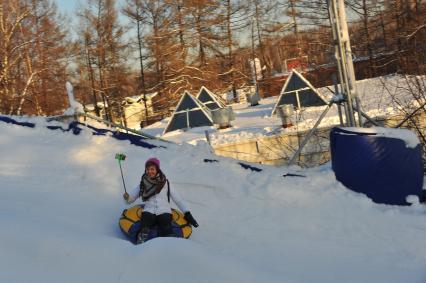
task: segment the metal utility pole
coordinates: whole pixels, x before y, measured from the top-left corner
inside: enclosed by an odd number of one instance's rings
[[[342,101],[337,101],[331,100],[322,114],[314,126],[303,140],[298,149],[289,161],[288,166],[292,165],[316,130],[327,113],[333,104],[337,102],[339,113],[339,117],[341,124],[343,121],[343,115],[341,115],[339,104],[343,101],[345,108],[346,126],[353,127],[362,126],[362,115],[374,124],[374,122],[364,113],[360,107],[360,102],[357,96],[355,73],[352,58],[352,54],[347,23],[344,0],[327,0],[328,9],[335,47],[335,56],[338,74],[338,80],[340,84],[340,91],[343,96]],[[335,83],[335,95],[338,95],[339,89]],[[355,117],[354,111],[358,111],[358,121]]]
[[[347,126],[362,126],[362,119],[360,113],[358,116],[358,120],[355,118],[354,109],[361,109],[360,106],[359,98],[357,98],[356,82],[349,36],[344,0],[327,0],[328,9],[335,47],[335,57],[337,65],[338,77],[341,88],[340,88],[344,97],[346,116],[348,117]]]
[[[254,34],[254,18],[252,18],[251,23],[251,45],[252,56],[253,68],[252,72],[254,72],[253,80],[253,84],[254,84],[257,92],[258,88],[257,74],[256,63],[255,49]]]

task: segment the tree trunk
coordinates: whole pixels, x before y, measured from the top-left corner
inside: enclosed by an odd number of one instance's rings
[[[138,18],[136,19],[137,25],[137,33],[138,45],[139,55],[140,69],[140,73],[141,79],[140,77],[141,89],[143,94],[143,98],[145,111],[145,124],[149,116],[148,115],[147,100],[146,96],[145,79],[144,69],[143,60],[142,46],[141,25],[141,21],[139,13],[139,8],[137,8],[137,16]]]
[[[368,77],[370,77],[375,74],[375,69],[373,61],[373,52],[370,39],[369,18],[369,10],[367,4],[367,0],[362,0],[363,21],[363,29],[364,27],[365,38],[367,49],[369,60],[369,66]]]

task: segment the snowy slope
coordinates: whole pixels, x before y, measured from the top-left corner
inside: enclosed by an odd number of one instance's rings
[[[225,144],[232,142],[254,139],[263,136],[273,135],[281,132],[288,133],[307,130],[312,128],[326,107],[325,106],[305,108],[294,113],[293,120],[294,126],[286,129],[282,129],[279,117],[275,116],[271,117],[271,113],[279,96],[275,96],[260,100],[260,106],[250,107],[248,103],[234,104],[232,106],[236,115],[236,120],[232,122],[233,127],[229,129],[216,131],[215,127],[206,127],[194,128],[187,131],[176,131],[167,133],[162,137],[179,143],[186,142],[194,144],[199,140],[205,140],[205,130],[209,130],[211,134],[211,141],[213,145]],[[385,76],[357,81],[357,89],[362,103],[363,111],[371,117],[376,118],[388,117],[400,113],[399,108],[403,107],[411,103],[413,99],[411,92],[413,85],[409,86],[405,77],[397,75]],[[333,106],[321,123],[319,127],[326,127],[339,124],[338,111],[336,106]],[[145,128],[144,131],[155,136],[161,136],[170,118],[167,118],[162,121],[156,123]],[[332,86],[318,89],[319,93],[321,94],[329,101],[332,97]],[[424,77],[418,77],[421,81],[425,79]]]
[[[328,166],[298,172],[308,177],[281,177],[286,169],[261,166],[262,172],[246,170],[232,160],[212,156],[204,144],[198,146],[161,144],[167,148],[146,149],[106,136],[95,136],[85,130],[79,135],[46,129],[41,120],[37,120],[37,127],[33,129],[0,122],[0,185],[0,282],[310,282],[426,282],[426,210],[423,206],[399,207],[374,204],[366,197],[347,190],[337,182]],[[115,152],[125,152],[128,157],[124,164],[125,176],[128,186],[137,185],[147,157],[158,156],[171,182],[184,198],[200,225],[189,240],[175,239],[156,239],[137,247],[123,238],[117,223],[122,210],[126,207],[121,198],[122,190],[118,166],[114,158]],[[220,160],[205,164],[204,158]]]

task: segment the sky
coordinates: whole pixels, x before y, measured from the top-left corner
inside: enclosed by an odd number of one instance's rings
[[[83,7],[87,0],[51,0],[56,3],[58,7],[60,12],[69,16],[73,15],[80,4],[82,4]],[[119,0],[115,2],[119,4],[123,1]]]
[[[74,13],[77,6],[80,1],[68,0],[53,0],[55,1],[58,7],[60,12],[69,16],[73,13]]]
[[[74,27],[77,23],[76,15],[77,9],[85,6],[85,4],[89,1],[85,0],[52,0],[57,6],[60,13],[68,18],[73,26],[71,30],[74,36],[76,32]],[[123,22],[125,24],[127,24],[127,19],[119,13],[119,20]],[[119,6],[122,2],[122,0],[117,0],[116,2],[117,8],[121,7]]]

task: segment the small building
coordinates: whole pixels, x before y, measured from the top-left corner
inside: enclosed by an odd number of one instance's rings
[[[108,104],[109,103],[97,102],[97,107],[99,111],[100,117],[100,118],[105,119],[107,118],[107,114]],[[93,115],[96,115],[95,107],[94,104],[86,104],[85,106],[84,104],[84,109],[85,113]]]
[[[153,98],[159,93],[155,92],[156,93],[149,93],[149,94],[130,97],[126,97],[123,101],[121,105],[123,110],[123,116],[125,125],[129,128],[139,128],[142,121],[148,121],[149,117],[154,115],[154,109],[153,104],[154,106]],[[146,104],[147,108],[145,111],[145,105],[144,98],[146,95]]]
[[[117,103],[112,103],[109,107],[108,103],[98,102],[97,106],[99,110],[100,118],[101,118],[106,120],[109,115],[113,115],[113,122],[121,124],[129,128],[136,129],[140,128],[141,122],[149,120],[150,117],[154,116],[154,103],[153,99],[157,96],[157,92],[153,93],[146,94],[146,102],[147,110],[145,111],[144,95],[142,94],[137,96],[127,97],[122,101],[120,105]],[[85,112],[89,114],[96,115],[95,108],[93,104],[88,104],[84,106]]]

